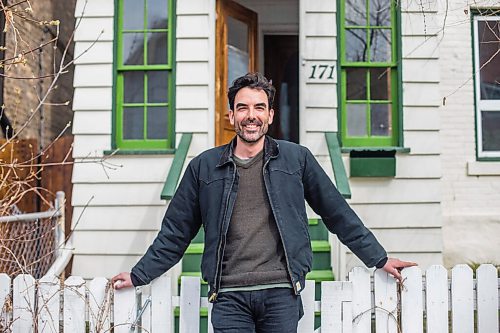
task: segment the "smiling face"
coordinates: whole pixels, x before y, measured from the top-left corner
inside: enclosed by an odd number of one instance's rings
[[[234,106],[234,110],[229,110],[229,119],[234,128],[239,140],[245,144],[253,144],[263,141],[264,137],[268,130],[269,125],[272,124],[274,113],[274,109],[269,109],[268,102],[268,98],[264,90],[245,87],[239,90],[235,97]]]

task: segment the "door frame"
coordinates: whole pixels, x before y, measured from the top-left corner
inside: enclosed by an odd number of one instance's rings
[[[248,24],[249,28],[248,35],[249,67],[249,71],[256,71],[258,64],[258,18],[256,13],[241,5],[231,0],[216,0],[216,19],[215,40],[216,38],[215,49],[215,146],[227,143],[223,141],[224,125],[224,117],[228,109],[228,103],[226,87],[228,86],[227,77],[227,59],[228,53],[226,45],[228,35],[227,30],[226,17],[229,15],[239,20]]]

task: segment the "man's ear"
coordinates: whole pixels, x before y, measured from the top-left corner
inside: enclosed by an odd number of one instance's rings
[[[270,126],[273,122],[274,114],[274,109],[270,109],[269,112],[269,124]]]
[[[234,111],[230,109],[228,110],[229,120],[231,125],[234,126]]]

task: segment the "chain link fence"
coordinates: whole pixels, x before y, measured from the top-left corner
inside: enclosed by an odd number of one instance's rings
[[[0,272],[8,274],[12,278],[22,273],[29,274],[38,279],[45,275],[53,264],[58,254],[61,241],[64,242],[64,192],[58,192],[55,204],[55,209],[44,212],[0,217]]]

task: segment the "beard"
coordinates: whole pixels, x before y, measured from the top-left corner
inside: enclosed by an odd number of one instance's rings
[[[255,119],[253,120],[245,120],[238,124],[235,124],[234,128],[237,135],[243,142],[250,143],[254,143],[259,141],[268,131],[268,123],[264,124],[261,120]],[[248,125],[256,125],[256,130],[249,132],[244,129]]]

